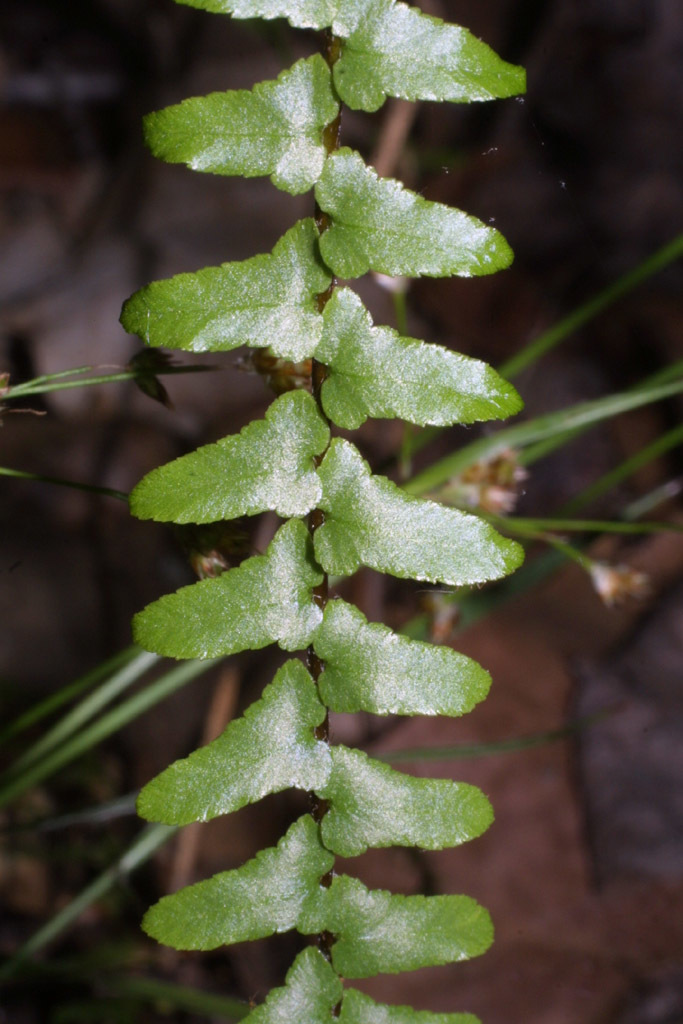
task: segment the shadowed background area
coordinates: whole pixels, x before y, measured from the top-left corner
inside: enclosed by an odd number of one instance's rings
[[[628,564],[650,577],[647,597],[606,609],[579,566],[563,564],[467,628],[437,622],[438,595],[430,597],[428,627],[492,671],[491,697],[462,722],[338,717],[335,738],[377,751],[505,740],[556,729],[568,719],[608,711],[597,723],[560,741],[486,757],[411,763],[407,770],[476,782],[493,801],[497,823],[471,846],[435,854],[396,850],[368,853],[358,863],[364,882],[406,892],[466,891],[490,908],[498,931],[493,950],[477,961],[366,983],[376,997],[434,1010],[474,1012],[487,1024],[679,1024],[683,1019],[683,591],[683,543],[675,532],[644,539],[598,537],[588,550],[594,559]],[[140,123],[143,113],[212,90],[248,87],[319,47],[315,36],[277,23],[236,23],[161,0],[3,1],[0,19],[0,370],[13,382],[88,364],[109,372],[128,363],[141,346],[117,324],[123,299],[151,279],[268,251],[295,219],[312,214],[311,194],[293,198],[262,180],[226,179],[156,162],[143,151]],[[431,0],[428,12],[462,23],[528,72],[528,96],[487,105],[420,104],[410,114],[391,102],[375,116],[345,112],[341,140],[426,197],[461,207],[502,230],[516,252],[512,269],[485,280],[415,281],[407,294],[409,333],[500,364],[682,231],[683,9],[668,0],[498,0]],[[185,550],[169,528],[130,519],[124,502],[57,486],[3,477],[0,483],[0,725],[130,643],[130,618],[148,601],[194,579]],[[190,833],[93,906],[45,953],[38,977],[22,974],[0,995],[0,1022],[227,1020],[126,988],[122,978],[151,977],[250,1000],[280,982],[298,946],[291,935],[203,956],[162,951],[138,932],[141,912],[163,892],[238,863],[277,838],[303,804],[287,793]],[[117,799],[211,736],[256,696],[282,659],[268,652],[232,658],[229,669],[202,677],[0,811],[0,956],[9,955],[126,848],[140,828],[131,813],[48,832],[24,825]],[[132,383],[59,391],[16,403],[2,415],[0,466],[128,491],[149,469],[260,417],[272,395],[262,376],[231,355],[191,359],[216,371],[162,378],[174,407],[155,402]],[[682,358],[683,267],[679,261],[654,276],[518,376],[529,417],[626,389]],[[671,399],[610,421],[531,466],[517,514],[548,517],[600,476],[681,422],[681,400]],[[681,447],[671,448],[588,509],[595,517],[617,519],[627,504],[666,483],[666,498],[650,516],[680,522]],[[346,586],[367,617],[399,627],[427,607],[422,590],[365,572]],[[375,468],[385,467],[401,446],[401,425],[377,420],[363,427],[359,443]],[[358,286],[377,323],[396,324],[391,294],[371,277]],[[450,430],[415,459],[418,469],[478,435],[475,428]],[[275,523],[268,517],[243,523],[248,550],[263,550]],[[1,752],[5,767],[40,726]]]

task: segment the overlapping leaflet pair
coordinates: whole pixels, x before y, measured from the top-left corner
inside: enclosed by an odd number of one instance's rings
[[[273,400],[263,419],[148,474],[131,494],[131,510],[141,518],[199,525],[272,510],[285,520],[264,554],[156,601],[135,617],[135,640],[153,652],[178,658],[212,658],[276,643],[288,653],[312,647],[325,667],[316,683],[299,659],[287,660],[258,700],[214,742],[172,765],[143,789],[138,806],[143,817],[171,824],[205,821],[290,787],[317,794],[329,807],[319,824],[309,814],[294,822],[280,842],[241,866],[162,899],[144,918],[148,934],[180,949],[206,949],[295,929],[305,935],[332,934],[330,960],[311,946],[298,955],[282,986],[248,1015],[248,1024],[330,1024],[473,1024],[473,1017],[381,1005],[340,981],[461,960],[485,951],[493,932],[488,913],[467,896],[401,896],[368,888],[344,874],[321,886],[336,859],[391,844],[441,850],[482,834],[492,819],[490,804],[477,788],[445,779],[419,779],[396,771],[361,752],[315,738],[328,710],[379,714],[463,715],[486,695],[491,680],[481,667],[453,650],[403,638],[339,598],[321,608],[312,595],[324,575],[348,576],[364,565],[399,577],[458,585],[496,580],[518,566],[522,551],[474,516],[409,495],[385,477],[374,475],[353,443],[331,435],[330,426],[354,430],[368,418],[401,418],[417,425],[465,423],[508,416],[522,405],[514,389],[483,363],[374,325],[357,294],[338,287],[320,313],[317,298],[335,278],[352,279],[371,269],[392,275],[471,276],[491,273],[510,264],[512,254],[501,234],[457,210],[426,201],[396,181],[383,179],[348,148],[328,154],[322,133],[344,104],[372,112],[387,98],[474,101],[522,92],[524,76],[465,31],[392,0],[185,0],[195,6],[240,17],[287,18],[293,26],[331,29],[340,45],[332,70],[319,55],[301,60],[270,83],[184,102],[145,119],[148,144],[160,158],[218,174],[269,175],[276,186],[295,194],[311,189],[330,226],[320,235],[312,218],[297,222],[268,254],[150,284],[125,303],[121,322],[151,345],[195,351],[227,351],[242,345],[270,348],[276,356],[297,361],[313,357],[328,368],[318,404],[306,391],[290,391]],[[303,518],[317,507],[325,520],[311,536]]]

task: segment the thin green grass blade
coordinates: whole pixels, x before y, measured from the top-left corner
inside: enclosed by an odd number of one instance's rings
[[[16,777],[75,733],[142,676],[150,668],[160,659],[145,651],[139,651],[130,662],[116,672],[94,692],[83,700],[12,764],[9,770],[3,775],[3,779]]]
[[[83,367],[73,370],[63,371],[59,373],[33,379],[23,384],[12,386],[3,397],[3,400],[16,399],[63,390],[136,380],[139,376],[139,370],[124,370],[71,381],[64,381],[57,378],[91,372],[95,367]],[[154,368],[154,376],[173,375],[200,372],[207,372],[215,368],[207,365],[189,365],[177,365],[159,366]]]
[[[547,532],[573,533],[577,532],[629,534],[648,534],[672,532],[683,532],[683,525],[673,522],[624,522],[608,520],[585,520],[566,518],[530,518],[493,516],[489,518],[499,530],[529,531],[535,534],[543,534]]]
[[[572,515],[584,508],[608,492],[649,463],[669,451],[683,444],[683,424],[670,430],[661,435],[643,449],[627,459],[602,476],[578,495],[561,507],[561,514]]]
[[[438,761],[456,759],[473,759],[509,753],[517,753],[570,738],[574,735],[587,729],[615,713],[616,709],[607,709],[581,717],[559,728],[493,742],[423,747],[387,752],[374,752],[374,757],[378,760],[393,763],[409,763],[419,761]]]
[[[109,993],[123,997],[132,997],[148,1003],[158,1003],[176,1010],[226,1022],[243,1020],[249,1012],[248,1005],[241,1001],[187,986],[175,984],[161,979],[149,977],[130,976],[105,978],[104,987]]]
[[[520,453],[519,461],[521,465],[531,465],[572,441],[583,433],[585,427],[579,427],[547,438],[543,438]],[[663,386],[680,377],[683,372],[683,359],[666,367],[642,381],[627,393],[638,392],[645,389]]]
[[[636,499],[622,510],[622,514],[625,520],[630,521],[638,519],[641,515],[645,515],[664,502],[681,493],[683,482],[680,478],[676,480],[669,480]]]
[[[0,476],[4,476],[52,484],[82,491],[88,493],[97,494],[118,499],[127,503],[129,497],[126,493],[113,489],[60,478],[13,469],[6,467],[0,467]]]
[[[499,370],[502,376],[512,378],[517,375],[620,299],[655,274],[683,256],[683,234],[680,234],[645,260],[641,264],[618,279],[539,336],[503,364]]]
[[[5,981],[12,977],[25,962],[66,931],[84,911],[118,884],[129,874],[149,859],[155,851],[172,837],[177,830],[163,825],[154,825],[146,828],[120,858],[89,885],[83,891],[31,937],[0,969],[0,981]]]
[[[169,671],[165,675],[70,739],[38,762],[32,765],[22,774],[0,787],[0,808],[27,790],[50,776],[60,769],[189,682],[210,669],[215,661],[188,661]]]
[[[77,377],[87,373],[94,372],[95,367],[91,366],[82,366],[47,374],[43,374],[24,382],[14,385],[8,387],[3,396],[5,398],[12,396],[20,395],[27,392],[34,393],[31,389],[60,380],[66,377]]]
[[[620,392],[595,400],[575,405],[502,430],[490,436],[482,438],[445,457],[415,476],[403,486],[409,494],[422,494],[433,491],[451,478],[473,464],[509,447],[524,447],[540,441],[552,441],[571,431],[585,430],[596,424],[619,414],[683,393],[683,378],[668,383],[648,386],[624,392]],[[682,369],[677,366],[679,375]]]
[[[125,665],[135,657],[139,651],[138,646],[133,645],[109,659],[24,712],[0,731],[0,744],[3,744],[51,714],[76,697]]]
[[[54,816],[42,817],[17,824],[0,825],[0,837],[24,834],[47,834],[80,825],[90,826],[105,823],[119,818],[135,815],[137,793],[130,793],[98,805],[85,808],[81,810]]]

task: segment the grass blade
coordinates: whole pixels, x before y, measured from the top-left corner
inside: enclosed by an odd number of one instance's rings
[[[683,443],[683,424],[664,433],[640,451],[631,456],[602,476],[578,495],[563,506],[561,510],[563,514],[570,515],[589,505],[598,498],[612,489],[650,462]]]
[[[146,828],[120,858],[93,881],[73,900],[55,915],[26,942],[0,969],[0,982],[11,978],[23,963],[55,939],[74,923],[81,913],[108,892],[118,883],[144,862],[178,830],[174,828],[161,825],[154,825]]]
[[[78,825],[93,825],[111,821],[119,817],[133,816],[136,812],[137,791],[116,798],[99,805],[88,807],[81,810],[54,816],[39,818],[17,824],[0,825],[0,837],[12,836],[24,834],[33,834],[38,835],[58,831]]]
[[[24,773],[0,786],[0,808],[31,787],[54,773],[159,702],[183,686],[192,679],[204,673],[214,665],[215,661],[192,661],[184,662],[102,717],[62,745],[48,753],[46,757],[28,767]]]
[[[130,662],[116,672],[102,685],[67,714],[37,742],[18,758],[4,776],[13,778],[69,738],[126,689],[138,680],[149,668],[160,660],[156,655],[139,650]]]
[[[110,674],[115,672],[134,658],[139,650],[137,646],[133,645],[101,664],[21,714],[12,722],[0,731],[0,745],[6,742],[49,715],[91,687]]]
[[[614,708],[604,710],[579,718],[559,728],[536,733],[525,736],[484,743],[463,744],[441,747],[432,747],[414,748],[384,753],[373,753],[374,757],[382,761],[395,762],[404,762],[474,758],[519,752],[565,739],[605,719],[614,713]]]
[[[526,422],[499,431],[495,434],[483,437],[433,464],[404,485],[409,494],[422,494],[432,491],[474,463],[489,457],[510,447],[524,447],[537,442],[554,439],[571,431],[584,430],[600,422],[622,413],[656,402],[683,392],[683,379],[679,378],[668,383],[645,386],[624,392],[620,392],[537,417]],[[680,374],[683,364],[676,364],[676,370]]]
[[[244,1018],[250,1011],[249,1005],[241,1001],[191,988],[148,977],[120,977],[108,979],[106,986],[112,995],[133,997],[148,1002],[161,1001],[177,1010],[227,1021],[238,1021]]]
[[[135,369],[124,369],[111,373],[98,375],[83,379],[80,375],[94,371],[95,367],[81,367],[78,368],[36,378],[9,388],[3,397],[6,400],[22,398],[57,391],[90,386],[136,380],[140,375],[140,371]],[[205,372],[215,368],[207,365],[186,364],[178,365],[155,366],[153,371],[155,376],[183,374],[197,372]],[[79,380],[64,380],[60,378],[78,376]]]
[[[12,469],[7,467],[0,467],[0,475],[4,476],[53,484],[95,494],[116,498],[128,503],[128,495],[124,492],[113,489],[50,476]]]
[[[503,364],[498,370],[506,378],[514,378],[522,370],[536,361],[619,299],[683,255],[683,234],[680,234],[645,260],[641,264],[618,279],[539,336]]]
[[[500,530],[508,529],[513,532],[530,532],[537,535],[549,532],[572,533],[571,532],[633,534],[646,534],[670,532],[683,532],[683,525],[673,522],[623,522],[607,520],[583,520],[567,518],[533,518],[486,516]]]

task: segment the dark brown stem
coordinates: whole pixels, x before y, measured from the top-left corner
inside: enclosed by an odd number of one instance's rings
[[[311,391],[321,413],[327,421],[322,405],[321,391],[328,372],[325,365],[313,358],[311,370]],[[341,117],[341,102],[337,117],[325,127],[322,138],[328,156],[339,148]],[[324,56],[331,70],[341,54],[341,41],[328,31],[325,35]],[[311,813],[316,823],[320,824],[328,809],[328,801],[311,792],[309,798]],[[311,645],[307,651],[307,666],[316,685],[325,666]],[[330,962],[331,952],[336,936],[324,930],[316,936],[316,946]],[[323,611],[328,601],[328,575],[324,573],[322,583],[313,590],[313,600]],[[308,516],[308,526],[311,537],[326,519],[323,510],[315,508]],[[337,279],[332,277],[329,287],[317,296],[318,311],[322,314],[337,285]],[[315,204],[315,221],[319,234],[324,233],[330,225],[330,217]],[[329,714],[327,711],[324,720],[315,730],[315,739],[329,744]],[[333,875],[332,869],[321,878],[320,884],[327,889],[332,883]],[[341,1003],[332,1010],[335,1017],[339,1016]],[[325,453],[315,459],[316,466],[320,465]]]
[[[324,364],[313,358],[311,370],[311,390],[321,413],[326,419],[321,400],[321,390],[328,372]],[[341,119],[341,101],[336,119],[324,127],[323,140],[327,156],[339,148]],[[341,54],[341,41],[330,32],[325,31],[323,51],[328,66],[332,69]],[[313,599],[323,611],[328,599],[328,576],[324,574],[322,583],[313,591]],[[316,683],[323,669],[322,663],[311,646],[307,653],[307,661],[309,669]],[[324,292],[318,294],[317,299],[318,311],[322,313],[337,284],[336,278],[332,277],[330,284]],[[308,518],[308,525],[311,536],[324,522],[324,512],[320,509],[313,509]],[[330,218],[316,203],[315,218],[318,230],[322,234],[330,225]],[[326,802],[310,794],[316,820],[320,820],[326,809]],[[329,742],[329,716],[327,714],[325,720],[316,730],[316,739]],[[320,466],[324,453],[315,459],[316,466]]]

